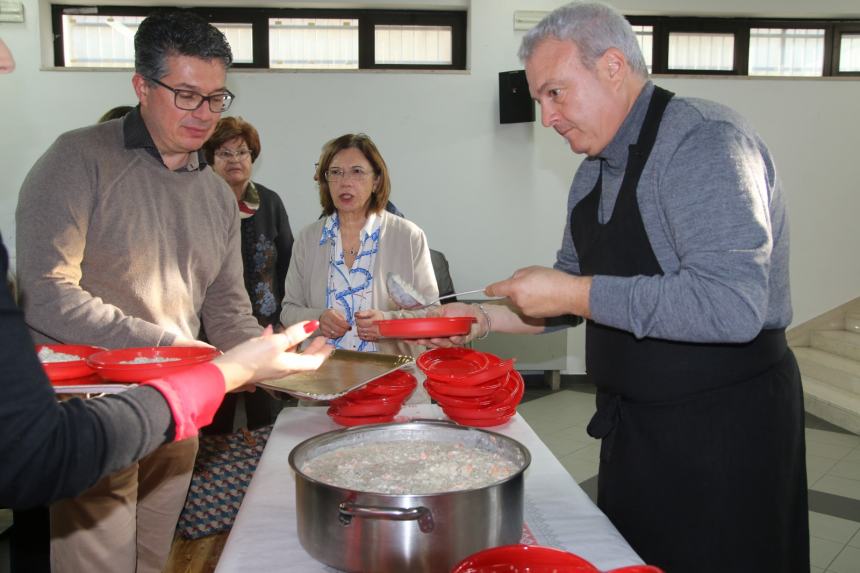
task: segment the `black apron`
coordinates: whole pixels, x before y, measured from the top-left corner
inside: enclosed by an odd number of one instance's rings
[[[669,573],[809,572],[809,551],[802,392],[797,364],[786,344],[784,330],[765,330],[747,344],[707,344],[676,342],[651,338],[637,339],[631,333],[588,321],[586,328],[586,368],[597,389],[597,411],[589,425],[589,434],[602,440],[597,503],[645,562],[661,567]],[[674,94],[656,87],[636,144],[631,146],[623,182],[610,220],[598,222],[603,170],[593,190],[572,210],[571,234],[583,275],[650,276],[663,274],[646,233],[637,201],[637,185],[655,141],[665,107]]]

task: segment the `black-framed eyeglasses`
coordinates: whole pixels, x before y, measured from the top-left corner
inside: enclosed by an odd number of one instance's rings
[[[209,108],[212,113],[221,113],[228,110],[235,96],[228,90],[207,96],[205,96],[194,91],[174,88],[154,78],[148,78],[148,80],[174,93],[174,103],[177,108],[188,111],[193,111],[199,109],[204,102],[208,102]]]

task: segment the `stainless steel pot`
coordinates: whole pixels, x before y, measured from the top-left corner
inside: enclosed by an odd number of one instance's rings
[[[496,433],[436,420],[422,420],[403,423],[393,423],[337,430],[313,437],[296,446],[288,457],[290,465],[296,473],[296,502],[299,540],[306,551],[316,559],[332,567],[349,572],[447,572],[460,560],[477,551],[489,547],[520,542],[523,521],[523,473],[532,461],[527,448],[515,440]],[[307,477],[301,470],[305,462],[331,450],[352,445],[402,440],[424,440],[456,443],[500,453],[518,464],[519,470],[507,479],[477,489],[421,495],[395,495],[357,491],[332,486]]]

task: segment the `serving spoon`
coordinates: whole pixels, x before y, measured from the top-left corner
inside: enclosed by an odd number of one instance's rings
[[[429,302],[425,302],[422,296],[413,287],[397,274],[388,272],[386,279],[386,284],[391,298],[402,308],[410,310],[419,310],[432,305],[442,300],[469,294],[484,292],[484,289],[479,289],[450,294],[439,297]]]

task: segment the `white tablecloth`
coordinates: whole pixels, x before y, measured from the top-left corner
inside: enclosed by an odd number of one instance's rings
[[[219,561],[216,573],[248,571],[330,572],[334,570],[316,561],[305,552],[298,541],[295,508],[295,485],[294,474],[288,463],[288,455],[296,445],[307,438],[339,427],[329,419],[323,407],[303,408],[287,407],[279,416],[243,502]],[[592,502],[521,416],[517,415],[505,425],[489,429],[518,440],[528,448],[532,456],[532,463],[525,475],[525,523],[539,544],[557,547],[580,555],[602,570],[643,563],[607,518]],[[436,405],[404,406],[399,415],[405,418],[446,418]]]

